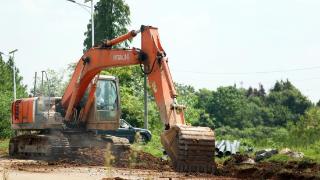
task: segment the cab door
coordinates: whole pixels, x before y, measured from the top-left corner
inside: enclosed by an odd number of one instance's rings
[[[99,79],[97,83],[97,86],[95,94],[96,115],[95,116],[96,121],[101,122],[111,122],[118,121],[120,116],[118,89],[117,84],[115,80]]]

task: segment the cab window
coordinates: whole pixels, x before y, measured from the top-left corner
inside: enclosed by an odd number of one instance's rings
[[[117,89],[115,81],[109,80],[99,80],[97,84],[96,95],[96,101],[97,119],[103,121],[112,120],[116,117],[118,109],[117,103],[118,101],[118,96]]]

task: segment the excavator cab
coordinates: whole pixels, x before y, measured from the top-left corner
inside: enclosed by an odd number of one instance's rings
[[[94,98],[94,102],[91,106],[89,113],[88,112],[87,124],[86,126],[88,130],[113,130],[119,128],[119,122],[121,113],[120,102],[118,79],[114,76],[100,75],[96,84],[96,88]]]

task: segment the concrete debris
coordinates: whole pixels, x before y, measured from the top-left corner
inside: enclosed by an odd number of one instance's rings
[[[255,153],[256,157],[255,155],[255,160],[256,162],[266,159],[270,158],[272,155],[277,154],[278,154],[278,150],[276,149],[267,149],[259,151],[258,151]]]
[[[295,152],[288,148],[285,148],[283,149],[278,153],[281,154],[287,155],[294,158],[303,158],[304,156],[305,155],[301,152]]]
[[[248,159],[240,163],[243,164],[256,164],[255,160],[251,158],[248,158]]]
[[[216,141],[215,147],[216,155],[216,156],[220,157],[234,155],[238,153],[239,153],[240,146],[240,142],[235,140],[232,142],[228,140],[223,140],[219,141]]]
[[[267,149],[259,151],[258,150],[255,154],[255,161],[257,162],[262,160],[267,159],[274,155],[279,153],[280,154],[286,155],[293,158],[303,158],[304,156],[305,155],[301,152],[295,152],[288,148],[285,148],[280,151],[280,152],[276,149]]]

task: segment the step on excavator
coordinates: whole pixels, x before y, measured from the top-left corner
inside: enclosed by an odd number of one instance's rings
[[[186,124],[184,116],[185,106],[179,104],[176,99],[178,95],[175,89],[168,65],[168,58],[161,44],[157,28],[143,25],[139,30],[135,30],[111,40],[106,40],[101,44],[92,48],[85,52],[78,62],[68,85],[62,97],[34,97],[19,99],[12,103],[12,127],[16,134],[9,142],[9,156],[30,158],[41,157],[59,157],[81,148],[100,146],[106,142],[111,142],[119,151],[128,144],[121,138],[107,136],[104,131],[118,129],[119,125],[121,109],[120,102],[118,79],[112,76],[103,76],[98,74],[104,69],[136,65],[140,65],[142,72],[146,74],[160,114],[160,118],[165,127],[161,135],[161,142],[173,165],[177,171],[206,172],[214,172],[214,156],[215,142],[214,133],[209,127],[194,127]],[[115,46],[122,42],[133,38],[141,32],[141,48],[120,49]]]

